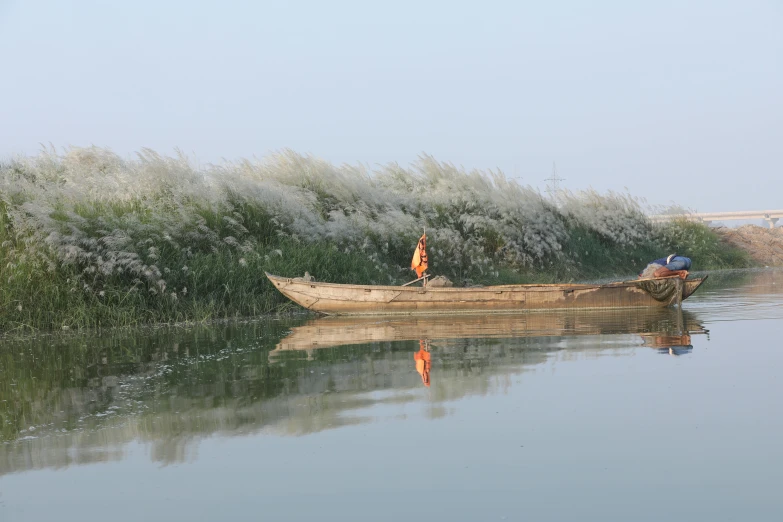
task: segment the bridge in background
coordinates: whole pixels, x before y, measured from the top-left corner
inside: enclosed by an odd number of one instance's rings
[[[768,223],[770,228],[774,228],[779,219],[783,217],[783,210],[769,210],[765,211],[748,211],[726,212],[704,213],[676,214],[667,215],[665,214],[649,216],[652,222],[661,222],[676,219],[687,219],[701,222],[708,224],[713,221],[749,220],[758,219],[764,219]]]

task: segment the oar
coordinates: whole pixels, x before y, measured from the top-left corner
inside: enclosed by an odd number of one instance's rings
[[[425,274],[417,279],[401,285],[402,286],[407,286],[414,283],[426,278],[429,275]]]

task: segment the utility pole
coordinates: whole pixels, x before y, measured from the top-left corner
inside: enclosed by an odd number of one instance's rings
[[[566,180],[562,178],[559,178],[557,174],[555,161],[553,163],[552,177],[544,180],[548,182],[546,191],[549,193],[551,199],[556,200],[560,190],[560,186],[559,183]]]

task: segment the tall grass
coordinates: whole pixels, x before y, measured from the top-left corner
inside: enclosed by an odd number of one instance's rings
[[[147,149],[127,160],[106,149],[91,147],[14,158],[0,164],[0,327],[4,329],[120,325],[165,321],[200,320],[266,313],[289,306],[263,277],[263,270],[294,277],[308,271],[319,280],[384,284],[410,280],[409,259],[423,227],[427,229],[431,272],[446,275],[459,284],[566,279],[635,273],[651,259],[675,250],[694,259],[697,269],[747,265],[747,256],[726,247],[705,226],[681,221],[655,227],[645,218],[641,202],[625,194],[586,192],[560,194],[556,202],[506,177],[500,172],[467,171],[424,155],[408,169],[393,163],[370,170],[362,166],[338,165],[287,150],[264,158],[197,167],[185,156],[166,157]]]

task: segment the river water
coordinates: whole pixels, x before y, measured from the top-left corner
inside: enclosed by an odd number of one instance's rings
[[[406,519],[463,521],[544,520],[783,520],[783,349],[783,271],[715,273],[679,311],[578,313],[420,319],[288,319],[194,328],[160,328],[89,335],[47,336],[0,343],[0,521],[275,520],[393,521]]]

